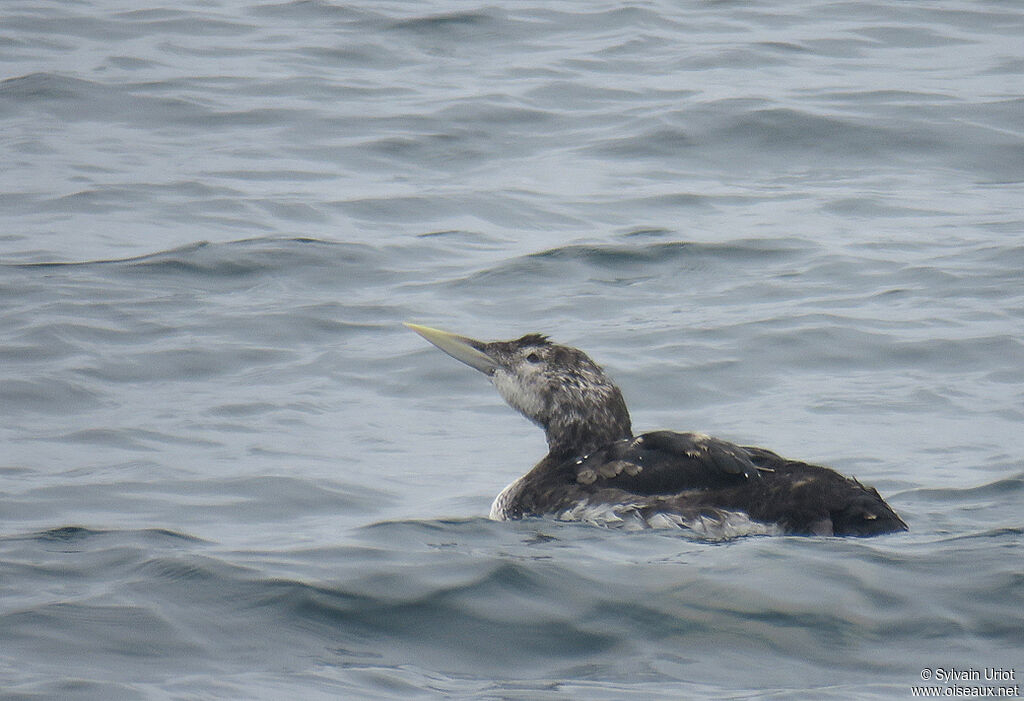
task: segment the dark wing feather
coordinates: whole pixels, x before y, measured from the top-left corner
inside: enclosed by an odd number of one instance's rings
[[[640,495],[673,494],[688,490],[735,486],[760,478],[759,469],[745,450],[736,445],[701,434],[657,431],[618,441],[574,461],[571,465],[577,484],[591,485],[595,488],[616,488]]]
[[[749,495],[717,494],[717,502],[755,504],[749,511],[750,515],[759,520],[783,524],[787,532],[797,534],[868,536],[908,530],[907,525],[883,499],[875,489],[827,468],[784,458],[766,449],[754,447],[742,447],[760,470],[770,469],[758,498],[752,500]]]
[[[872,535],[906,530],[907,526],[875,490],[825,467],[787,459],[762,448],[742,447],[701,434],[661,431],[619,441],[569,463],[570,477],[584,490],[616,489],[656,499],[649,507],[654,511],[668,510],[680,513],[715,513],[723,510],[744,512],[757,522],[779,524],[786,533],[813,535]]]

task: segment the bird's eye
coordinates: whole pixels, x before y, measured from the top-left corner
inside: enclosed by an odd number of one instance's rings
[[[532,364],[536,364],[541,362],[541,356],[535,352],[531,352],[530,354],[526,356],[526,360]]]

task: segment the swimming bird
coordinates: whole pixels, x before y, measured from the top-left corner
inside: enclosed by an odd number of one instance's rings
[[[452,357],[485,374],[508,404],[545,430],[549,453],[528,472],[505,488],[494,501],[489,517],[498,521],[536,516],[638,527],[680,527],[704,538],[719,539],[751,534],[869,536],[907,530],[907,526],[874,489],[829,468],[788,459],[760,447],[741,446],[700,433],[659,430],[634,436],[628,411],[621,392],[604,371],[581,350],[552,342],[547,336],[533,333],[511,341],[485,342],[408,322],[406,326]]]

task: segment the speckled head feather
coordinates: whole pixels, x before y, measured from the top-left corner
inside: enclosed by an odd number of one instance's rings
[[[582,454],[608,442],[632,436],[630,417],[620,391],[600,367],[580,350],[554,343],[541,334],[528,334],[516,340],[482,344],[478,349],[496,361],[497,367],[491,375],[492,382],[501,395],[511,406],[545,430],[550,452],[554,454]]]
[[[632,436],[630,417],[620,391],[599,366],[580,350],[551,342],[547,336],[533,332],[511,341],[487,342],[407,322],[408,327],[451,356],[487,375],[503,398],[515,409],[545,430],[550,457],[581,455],[610,442]]]
[[[508,343],[516,343],[525,346],[535,345],[533,346],[553,345],[547,335],[538,333],[528,333],[515,341],[505,342]]]

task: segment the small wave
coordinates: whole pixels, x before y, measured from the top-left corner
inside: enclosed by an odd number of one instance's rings
[[[0,96],[7,98],[13,109],[46,111],[70,123],[81,121],[90,121],[120,123],[143,123],[148,125],[174,119],[195,120],[208,113],[205,108],[181,98],[157,97],[136,93],[129,87],[75,78],[55,73],[39,72],[0,81]]]
[[[81,79],[67,77],[52,73],[39,72],[6,79],[0,81],[0,94],[10,99],[17,100],[46,100],[75,98],[95,87],[97,83]]]
[[[214,584],[227,585],[230,578],[226,574],[231,571],[247,575],[250,571],[216,558],[190,555],[186,557],[176,557],[166,556],[150,558],[137,564],[133,569],[134,574],[149,582],[154,580],[173,583],[206,582]]]
[[[2,540],[32,540],[42,542],[82,543],[104,539],[134,542],[157,543],[194,543],[199,544],[207,542],[200,538],[181,531],[161,528],[152,528],[129,530],[99,529],[73,525],[66,525],[26,534],[5,536]]]
[[[283,2],[262,4],[246,8],[246,12],[255,16],[265,16],[289,18],[305,22],[311,20],[373,23],[382,19],[380,14],[361,8],[335,4],[326,0],[287,0]]]
[[[1017,542],[1024,534],[1024,527],[1019,527],[1005,526],[979,530],[975,532],[952,535],[939,538],[934,542],[939,543],[953,543],[961,541],[978,541],[984,543]]]
[[[466,11],[424,16],[391,22],[391,28],[397,30],[432,35],[442,32],[448,32],[465,28],[479,28],[492,23],[495,19],[493,15],[488,13]]]
[[[417,572],[372,575],[344,586],[320,586],[293,580],[259,581],[249,600],[266,614],[326,634],[341,635],[355,642],[361,639],[387,640],[387,646],[375,648],[387,664],[411,657],[432,662],[450,670],[471,671],[506,669],[525,669],[556,656],[562,662],[582,658],[614,648],[618,637],[574,619],[572,598],[583,593],[525,566],[505,563],[478,565],[450,563],[417,568]],[[364,643],[355,649],[368,650]]]
[[[130,10],[112,14],[118,23],[127,26],[135,25],[142,32],[153,34],[183,35],[189,37],[205,36],[209,37],[246,35],[256,29],[253,25],[239,20],[228,20],[217,16],[203,15],[180,10],[162,9],[146,9],[144,10]]]
[[[216,514],[222,521],[235,523],[271,522],[294,519],[298,513],[306,517],[316,514],[370,514],[394,502],[394,494],[367,486],[325,479],[307,479],[283,475],[255,475],[251,476],[211,479],[184,479],[156,482],[120,482],[118,491],[124,495],[158,501],[169,500],[174,503],[173,510],[178,518]],[[103,491],[103,485],[81,487],[82,491]]]
[[[739,142],[753,141],[757,144],[750,150],[757,152],[812,149],[816,153],[834,153],[860,157],[897,152],[924,152],[943,145],[939,140],[918,130],[911,132],[895,127],[865,124],[833,116],[826,117],[803,111],[783,108],[765,108],[739,115],[714,128],[713,136],[707,137],[713,141],[723,141],[734,145]]]
[[[283,272],[295,267],[345,266],[360,269],[380,262],[382,255],[379,249],[367,244],[335,242],[312,238],[298,237],[287,238],[265,237],[214,243],[203,241],[188,244],[158,252],[123,258],[7,264],[6,267],[26,270],[67,268],[113,267],[125,272],[144,272],[148,274],[189,275],[214,278],[232,278],[258,276],[273,272]]]
[[[0,616],[6,636],[25,639],[39,636],[41,632],[48,631],[50,636],[60,637],[62,654],[83,660],[104,658],[113,653],[138,662],[148,658],[161,667],[165,657],[202,655],[208,651],[184,638],[174,625],[153,607],[145,605],[108,605],[64,602],[46,604]],[[96,645],[97,641],[103,641],[101,646]]]
[[[641,271],[654,276],[660,267],[684,270],[704,269],[741,263],[760,264],[767,260],[791,259],[806,252],[809,244],[798,239],[742,239],[729,242],[713,243],[686,241],[657,242],[630,245],[620,244],[572,244],[525,255],[504,261],[451,283],[457,285],[472,285],[497,279],[521,280],[527,278],[563,277],[572,271],[610,271],[622,273]]]
[[[527,258],[540,260],[575,261],[610,267],[621,264],[632,265],[636,264],[645,265],[684,259],[720,260],[724,262],[739,260],[749,261],[770,258],[789,257],[807,247],[806,242],[793,240],[745,239],[722,243],[708,243],[689,241],[658,242],[637,246],[609,244],[603,245],[569,245],[531,254]]]
[[[986,498],[1011,496],[1024,491],[1024,473],[974,487],[962,488],[949,487],[945,488],[926,488],[907,491],[900,494],[900,499],[922,499],[927,501],[948,502],[958,502]]]
[[[105,401],[101,393],[78,382],[48,377],[42,377],[30,380],[0,379],[0,402],[4,403],[6,411],[14,414],[33,413],[65,414],[73,410],[79,411],[95,408],[103,405]]]

